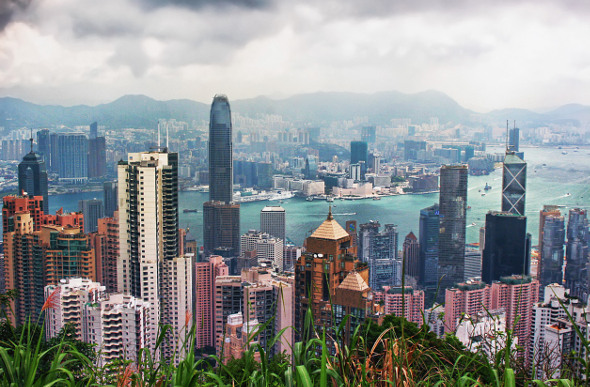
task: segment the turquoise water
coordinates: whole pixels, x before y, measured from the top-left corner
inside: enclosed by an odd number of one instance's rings
[[[565,213],[572,207],[581,207],[586,208],[590,206],[590,148],[560,150],[552,148],[523,148],[528,165],[526,211],[528,219],[527,232],[531,233],[535,244],[538,237],[539,210],[546,204],[563,205]],[[337,200],[332,203],[334,216],[343,226],[346,220],[353,219],[360,223],[376,220],[383,224],[393,223],[399,225],[400,247],[404,237],[411,231],[418,235],[419,210],[438,202],[438,194],[427,194],[423,195],[403,195],[383,198],[378,201],[370,200],[343,201]],[[484,225],[486,212],[490,210],[500,210],[501,202],[501,168],[486,176],[470,176],[468,184],[468,203],[471,208],[468,212],[466,238],[468,243],[479,241],[479,228]],[[286,209],[287,235],[295,244],[302,244],[304,239],[324,220],[328,212],[329,203],[325,201],[308,202],[303,199],[291,198],[280,204]],[[180,225],[184,228],[188,227],[200,245],[202,241],[202,206],[209,194],[191,191],[180,193]],[[241,232],[259,228],[259,212],[266,205],[280,203],[267,201],[241,204]],[[84,193],[50,196],[50,211],[53,212],[62,206],[65,211],[77,210],[77,202],[82,199],[101,198],[101,192]],[[493,187],[482,197],[486,182]],[[187,209],[198,209],[199,213],[182,213]],[[356,215],[341,215],[352,213]],[[561,153],[567,151],[566,156]]]

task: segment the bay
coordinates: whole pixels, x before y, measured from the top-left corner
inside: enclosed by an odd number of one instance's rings
[[[536,148],[522,147],[528,164],[526,208],[528,232],[532,234],[534,244],[537,244],[538,234],[539,212],[544,204],[562,205],[562,214],[574,207],[588,208],[590,203],[590,148],[586,147],[578,149]],[[324,201],[315,201],[309,202],[300,198],[291,198],[279,204],[286,209],[286,236],[299,246],[318,227],[328,214],[329,204],[333,205],[332,211],[336,220],[343,226],[347,220],[356,220],[359,224],[374,220],[383,224],[397,224],[400,238],[400,248],[405,236],[412,230],[418,237],[419,210],[438,202],[438,193],[419,195],[402,195],[373,200],[335,201],[331,203]],[[497,169],[487,176],[469,176],[468,185],[468,204],[471,208],[467,215],[466,239],[468,243],[479,242],[479,228],[484,226],[486,213],[491,210],[501,210],[501,189],[502,169]],[[208,199],[208,194],[194,191],[179,192],[180,227],[188,228],[199,244],[202,244],[203,232],[202,204]],[[259,229],[260,211],[265,205],[279,205],[278,201],[242,203],[240,213],[242,234],[251,229]],[[50,210],[52,214],[61,207],[66,211],[77,211],[79,199],[103,198],[101,191],[50,196]],[[487,182],[493,188],[485,193],[483,189]],[[196,209],[200,212],[183,213],[183,209]],[[489,148],[488,152],[502,152],[501,148]]]

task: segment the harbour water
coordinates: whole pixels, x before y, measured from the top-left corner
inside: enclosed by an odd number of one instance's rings
[[[546,204],[554,204],[563,206],[562,213],[567,213],[570,208],[577,207],[586,208],[590,207],[590,148],[573,149],[539,148],[524,148],[525,158],[528,163],[526,209],[528,232],[532,234],[534,244],[537,244],[538,234],[539,210]],[[438,193],[420,195],[405,195],[385,197],[380,200],[363,200],[345,201],[336,199],[333,203],[329,203],[324,200],[311,202],[298,198],[287,199],[280,204],[286,209],[287,237],[297,244],[302,244],[304,239],[324,220],[328,212],[328,206],[332,204],[333,216],[344,226],[345,220],[355,220],[360,224],[374,219],[382,224],[398,224],[400,247],[404,237],[412,230],[418,237],[419,210],[438,202]],[[479,241],[479,229],[485,224],[485,215],[490,210],[500,210],[502,169],[497,169],[487,176],[469,176],[468,189],[468,196],[467,233],[466,238],[468,243]],[[180,227],[190,228],[190,232],[200,244],[202,243],[203,223],[202,205],[208,198],[208,193],[189,191],[179,193],[180,219]],[[76,211],[80,199],[102,198],[102,192],[89,192],[75,194],[65,194],[50,197],[50,211],[53,213],[62,206],[65,211]],[[259,212],[265,205],[279,205],[277,201],[245,203],[241,204],[241,231],[245,232],[250,229],[259,229]],[[197,209],[198,212],[183,213],[183,209]],[[483,190],[486,183],[493,187],[487,192]]]

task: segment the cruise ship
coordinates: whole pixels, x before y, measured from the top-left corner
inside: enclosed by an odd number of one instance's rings
[[[282,191],[258,191],[251,189],[245,189],[247,190],[235,192],[233,196],[234,202],[239,203],[243,203],[261,201],[269,200],[270,201],[276,201],[285,200],[291,198],[295,196],[293,192],[281,190]]]

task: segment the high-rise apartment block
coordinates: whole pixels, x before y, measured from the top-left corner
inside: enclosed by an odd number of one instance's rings
[[[282,239],[275,238],[266,233],[250,230],[248,233],[241,236],[241,250],[242,254],[249,252],[257,252],[255,254],[257,262],[272,262],[273,267],[280,272],[284,270],[283,260],[284,246]]]
[[[260,329],[256,338],[263,347],[283,329],[287,328],[278,342],[269,350],[271,354],[286,351],[290,354],[290,346],[293,342],[293,287],[289,282],[267,270],[256,268],[243,270],[240,276],[218,276],[215,281],[215,309],[214,313],[215,321],[215,336],[217,351],[219,355],[225,342],[228,338],[224,335],[229,316],[241,312],[244,321],[251,321],[256,319],[263,327],[266,323],[265,329]]]
[[[153,351],[160,323],[169,324],[173,327],[172,335],[167,337],[163,351],[164,357],[180,351],[178,344],[184,342],[184,336],[188,330],[185,326],[186,314],[192,313],[192,259],[182,255],[180,250],[178,219],[178,154],[154,151],[141,153],[129,153],[127,162],[119,162],[118,169],[119,245],[119,258],[117,264],[118,290],[149,303],[149,333],[154,335],[149,348]]]
[[[33,197],[34,196],[43,196],[43,204],[42,208],[44,213],[49,213],[48,186],[48,180],[45,160],[41,156],[33,152],[31,138],[31,151],[26,155],[18,166],[18,184],[19,194]]]
[[[516,155],[514,151],[508,151],[507,149],[504,161],[503,170],[502,197],[502,203],[501,208],[503,212],[508,212],[525,217],[526,178],[526,170],[527,166],[526,162]]]
[[[266,206],[261,210],[260,217],[260,228],[261,232],[269,234],[274,237],[283,240],[285,243],[285,230],[286,226],[285,213],[285,209],[280,206]]]
[[[490,285],[480,281],[470,281],[459,284],[455,287],[445,290],[445,332],[451,332],[455,330],[460,319],[465,315],[475,315],[484,311],[503,309],[506,314],[506,326],[510,328],[518,339],[518,343],[522,348],[526,349],[529,343],[532,320],[533,303],[537,302],[539,291],[539,282],[528,276],[515,275],[504,277]]]
[[[424,301],[425,303],[424,291],[411,288],[407,286],[405,288],[399,287],[384,287],[383,291],[373,292],[373,298],[376,303],[383,302],[383,314],[393,314],[399,317],[404,317],[409,321],[421,326],[423,323]]]
[[[103,365],[116,360],[129,360],[133,362],[139,360],[141,349],[149,347],[149,340],[153,337],[149,329],[148,319],[150,304],[132,296],[119,293],[109,294],[100,283],[81,278],[74,278],[66,280],[62,280],[59,284],[45,286],[45,297],[53,297],[53,307],[46,310],[45,315],[47,338],[55,337],[66,324],[70,324],[74,327],[77,339],[96,345],[95,349],[98,355],[98,365]]]
[[[214,315],[215,307],[215,281],[217,277],[228,276],[229,274],[228,268],[221,256],[211,255],[207,261],[203,262],[199,262],[195,264],[195,300],[194,307],[195,311],[194,315],[195,325],[195,344],[196,348],[211,347],[215,347],[215,319]]]
[[[115,210],[114,217],[108,218],[102,218],[98,220],[98,228],[97,232],[90,235],[96,258],[96,273],[97,281],[103,285],[108,293],[113,293],[117,291],[117,262],[119,254],[119,227],[118,212]]]
[[[440,182],[439,215],[440,221],[438,245],[438,273],[441,291],[463,281],[464,277],[464,263],[467,203],[467,187],[468,169],[467,165],[443,165],[440,170]]]
[[[203,204],[204,234],[204,255],[219,254],[230,257],[239,255],[239,223],[240,205],[233,202],[233,160],[231,110],[227,97],[222,95],[216,95],[211,106],[209,132],[209,201]]]
[[[475,315],[484,309],[489,307],[491,303],[491,288],[483,282],[478,280],[471,280],[459,284],[445,291],[445,304],[444,306],[445,312],[444,316],[445,320],[445,332],[452,332],[456,329],[458,322],[463,315]]]

